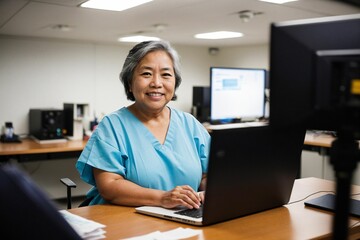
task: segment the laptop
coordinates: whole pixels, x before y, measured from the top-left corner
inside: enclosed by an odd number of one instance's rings
[[[135,208],[135,212],[139,213],[194,225],[203,226],[221,222],[278,207],[288,203],[294,182],[299,175],[301,160],[301,153],[306,130],[284,130],[274,129],[269,126],[259,126],[257,127],[215,129],[211,130],[211,141],[205,198],[202,208],[202,217],[189,217],[178,213],[182,208],[166,209],[161,207],[143,206]]]

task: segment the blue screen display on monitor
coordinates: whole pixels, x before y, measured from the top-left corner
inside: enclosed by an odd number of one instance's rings
[[[247,121],[255,120],[264,116],[265,104],[265,93],[266,69],[239,68],[214,67],[210,67],[210,119],[212,123],[223,123]]]

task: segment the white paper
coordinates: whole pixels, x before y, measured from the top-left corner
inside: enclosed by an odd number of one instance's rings
[[[65,219],[74,229],[83,239],[90,240],[104,239],[106,231],[103,230],[106,226],[97,222],[90,220],[71,213],[66,210],[61,210],[59,211]]]
[[[189,228],[180,228],[182,227],[164,232],[157,231],[147,234],[130,238],[122,239],[125,240],[178,240],[193,237],[201,234],[203,230],[196,230]]]

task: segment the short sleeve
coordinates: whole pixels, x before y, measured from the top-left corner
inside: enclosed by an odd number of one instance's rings
[[[209,159],[210,145],[211,137],[209,133],[205,127],[193,116],[187,113],[184,113],[185,118],[187,119],[187,123],[192,135],[197,149],[198,155],[200,160],[203,173],[207,172],[208,163]]]
[[[95,185],[94,177],[92,171],[93,168],[97,168],[102,170],[119,174],[125,177],[125,162],[128,157],[120,151],[121,148],[115,139],[110,138],[114,135],[112,135],[107,133],[108,129],[113,129],[106,126],[106,118],[96,129],[86,145],[77,162],[76,167],[80,174],[81,179],[82,179],[89,184]]]
[[[196,135],[198,139],[197,143],[198,145],[198,150],[199,156],[201,163],[203,173],[206,173],[207,171],[209,158],[210,148],[211,136],[203,125],[197,122],[198,134]]]

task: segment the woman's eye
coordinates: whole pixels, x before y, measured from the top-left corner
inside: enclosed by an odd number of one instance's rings
[[[140,75],[144,76],[151,76],[151,73],[149,72],[145,72]]]
[[[166,77],[172,77],[172,74],[168,73],[164,73],[163,76]]]

